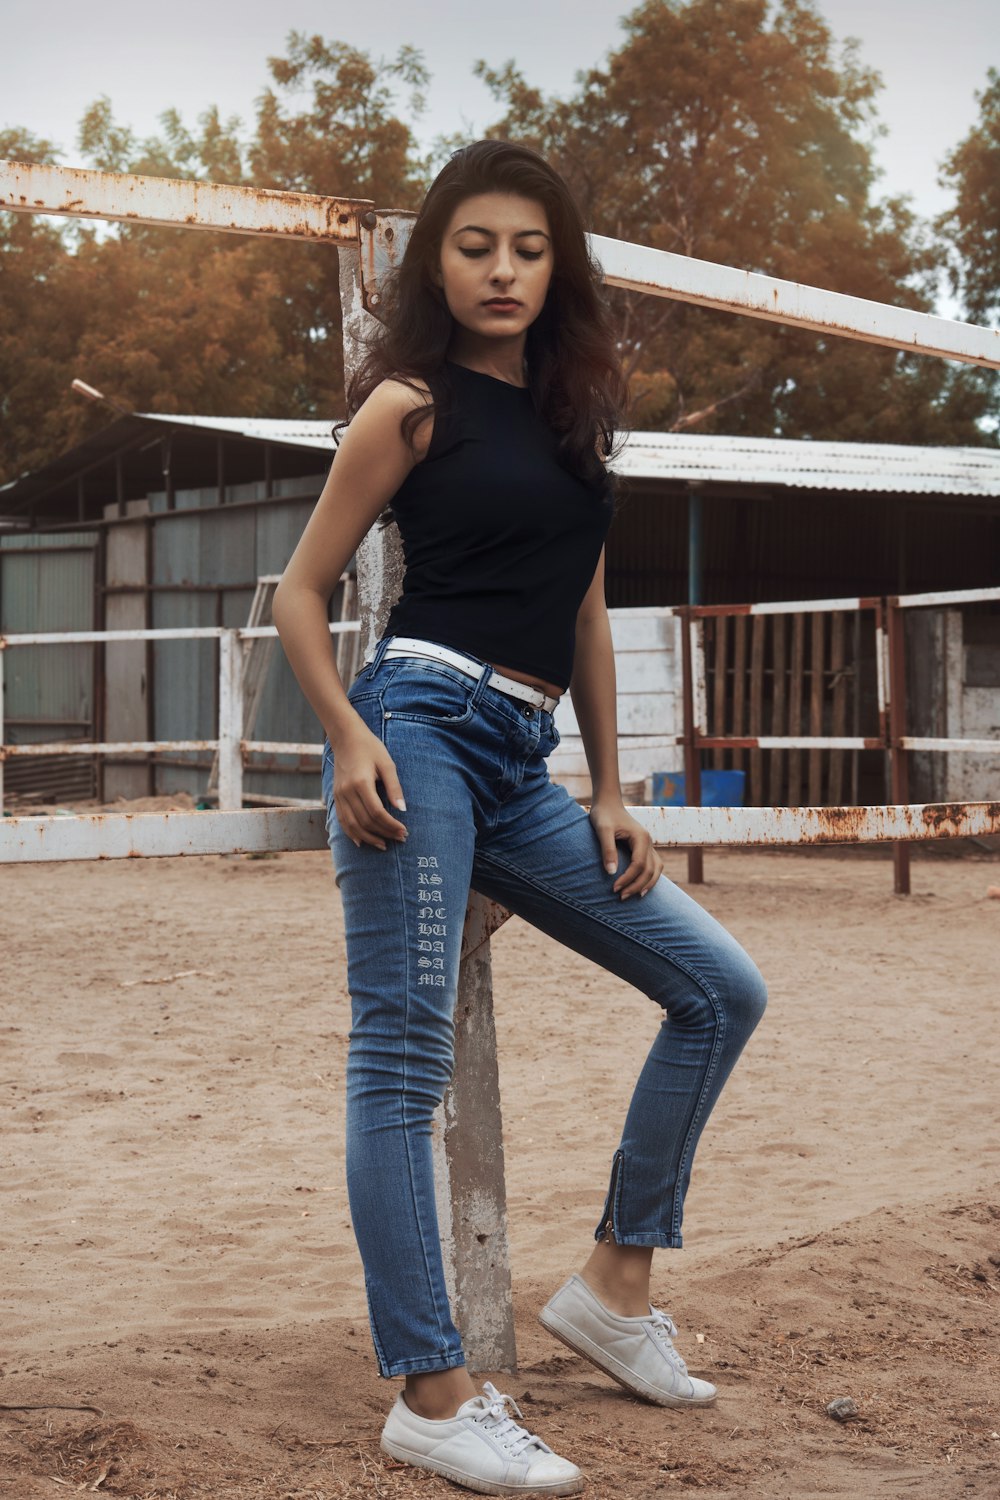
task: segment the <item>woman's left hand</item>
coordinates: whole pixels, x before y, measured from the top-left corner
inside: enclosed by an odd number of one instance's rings
[[[588,814],[600,841],[602,861],[610,874],[617,870],[619,854],[616,842],[619,838],[629,843],[631,851],[631,862],[613,883],[612,890],[624,900],[635,894],[642,896],[657,882],[663,870],[664,862],[654,846],[650,833],[627,812],[620,797],[595,799]]]

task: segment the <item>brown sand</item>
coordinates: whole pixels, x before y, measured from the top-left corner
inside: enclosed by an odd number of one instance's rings
[[[690,1367],[720,1385],[718,1405],[700,1412],[667,1412],[634,1400],[548,1336],[534,1318],[551,1289],[587,1256],[630,1088],[660,1016],[643,996],[514,919],[493,940],[520,1373],[495,1379],[519,1400],[527,1422],[587,1472],[591,1500],[685,1493],[764,1500],[820,1496],[1000,1496],[1000,1219],[998,1109],[1000,905],[986,896],[997,866],[987,859],[918,859],[911,898],[894,898],[886,859],[849,854],[709,853],[700,898],[755,955],[770,984],[770,1007],[704,1133],[687,1206],[684,1250],[654,1256],[654,1301],[673,1312]],[[9,867],[1,873],[5,938],[0,1013],[0,1080],[8,1101],[3,1140],[4,1217],[0,1230],[0,1495],[26,1500],[74,1491],[183,1500],[323,1500],[464,1493],[379,1455],[380,1422],[400,1383],[377,1377],[342,1177],[343,1079],[348,1023],[341,910],[326,854]],[[858,1402],[859,1418],[838,1425],[824,1407],[843,1394]],[[684,880],[684,858],[669,855],[668,875]]]

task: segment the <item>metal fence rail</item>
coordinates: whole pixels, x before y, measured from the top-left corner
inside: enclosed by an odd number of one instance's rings
[[[591,234],[590,242],[609,284],[719,310],[736,311],[752,317],[895,348],[974,363],[989,368],[1000,368],[1000,330],[976,326],[664,251]]]
[[[219,807],[227,811],[242,808],[244,756],[253,751],[320,756],[323,746],[250,740],[243,738],[242,728],[244,721],[243,643],[264,637],[278,637],[274,625],[239,627],[166,627],[103,631],[33,632],[0,636],[0,813],[4,802],[4,765],[7,760],[55,755],[77,756],[149,754],[160,752],[218,751],[219,759]],[[78,740],[7,745],[4,741],[3,696],[6,651],[19,647],[45,645],[94,644],[156,640],[215,640],[219,641],[218,732],[215,738],[98,742]],[[328,626],[332,635],[359,632],[360,621],[333,621]]]
[[[20,816],[0,819],[0,863],[75,861],[115,858],[164,857],[309,850],[328,851],[323,808],[282,808],[250,810],[121,814],[85,813],[70,817]],[[1000,802],[977,804],[941,804],[830,808],[777,808],[632,807],[629,812],[651,832],[658,848],[818,846],[905,841],[912,842],[1000,834]]]
[[[651,831],[658,846],[689,849],[689,880],[703,880],[702,848],[711,845],[810,845],[853,842],[894,842],[895,890],[909,892],[909,843],[918,840],[1000,833],[998,803],[909,805],[906,753],[916,750],[1000,752],[1000,739],[926,738],[905,735],[905,670],[902,610],[1000,600],[999,588],[883,599],[866,597],[726,606],[680,606],[654,612],[676,614],[682,621],[683,733],[688,807],[633,807],[630,812]],[[0,860],[86,858],[72,851],[92,848],[95,857],[227,851],[226,839],[239,836],[239,849],[278,848],[274,840],[289,836],[295,849],[325,846],[325,830],[311,811],[284,809],[280,818],[242,811],[245,758],[255,752],[320,757],[322,745],[244,738],[243,642],[278,635],[274,625],[245,627],[180,627],[106,631],[34,632],[0,637],[0,806],[2,810],[4,760],[45,755],[152,754],[162,751],[219,751],[219,814],[152,814],[128,817],[126,831],[112,831],[117,814],[80,815],[78,833],[65,833],[66,819],[7,817],[0,826]],[[4,745],[2,711],[5,652],[21,646],[160,640],[205,639],[219,641],[218,732],[214,738],[103,743],[77,741]],[[877,735],[708,733],[704,627],[711,621],[835,615],[871,611],[875,621],[878,728]],[[701,758],[706,749],[756,752],[879,749],[890,755],[893,805],[889,807],[829,806],[701,808]],[[763,655],[757,650],[750,665],[751,689],[762,699]],[[820,726],[817,665],[813,661],[812,730]],[[331,622],[330,634],[359,631],[358,620]]]
[[[685,767],[688,803],[701,801],[701,758],[704,751],[750,753],[751,772],[758,786],[763,780],[759,757],[762,751],[809,752],[809,803],[817,807],[821,799],[820,752],[882,750],[888,757],[891,803],[906,807],[909,803],[908,752],[1000,753],[1000,738],[909,736],[906,732],[906,676],[903,610],[1000,601],[1000,588],[938,592],[881,598],[865,597],[740,605],[679,607],[688,622],[684,655]],[[841,689],[848,669],[857,683],[858,662],[848,663],[842,633],[832,635],[829,667],[824,656],[823,617],[832,616],[835,625],[846,615],[870,612],[873,616],[877,731],[870,734],[843,734],[848,703]],[[779,669],[785,670],[783,631],[781,648],[773,646],[771,715],[774,720],[787,710],[794,726],[808,712],[810,733],[764,734],[765,620],[791,616],[797,628],[790,655],[788,703],[779,691]],[[706,643],[705,624],[729,621],[734,625],[734,659],[729,663],[726,637],[720,628],[716,637],[713,667],[713,728],[710,733],[705,666],[712,654]],[[908,839],[900,838],[894,851],[894,886],[899,895],[910,892]],[[701,851],[693,848],[689,855],[689,879],[696,884],[704,878]],[[837,681],[831,706],[823,698],[824,673]],[[732,733],[718,732],[728,708],[738,723]],[[806,661],[804,621],[811,616],[810,658]],[[826,708],[834,719],[832,735],[821,733]],[[753,626],[748,663],[743,623]],[[733,677],[732,703],[727,699],[727,674]],[[809,701],[806,705],[803,683],[809,677]],[[772,792],[777,781],[772,759]],[[797,765],[791,781],[798,784]]]
[[[367,306],[378,302],[377,279],[387,260],[384,228],[389,216],[378,212],[371,201],[204,182],[150,177],[0,160],[0,207],[11,211],[114,219],[234,233],[279,236],[361,246]],[[955,321],[590,233],[589,244],[610,285],[899,349],[1000,369],[1000,330]],[[412,216],[391,215],[394,221]]]
[[[911,737],[907,733],[906,657],[904,615],[907,610],[930,608],[947,608],[962,603],[1000,602],[1000,587],[996,588],[890,596],[886,602],[886,678],[888,687],[889,745],[892,800],[904,802],[909,798],[909,752],[920,750],[955,753],[1000,753],[1000,740],[988,740],[939,737]],[[897,894],[909,894],[911,886],[909,848],[900,842],[894,849],[894,884]]]

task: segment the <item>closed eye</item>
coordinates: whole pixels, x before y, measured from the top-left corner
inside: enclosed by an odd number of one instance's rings
[[[488,248],[470,248],[460,247],[460,253],[469,258],[479,258],[489,253]],[[523,249],[519,249],[517,253],[526,260],[531,261],[535,261],[541,258],[545,251],[530,251]]]

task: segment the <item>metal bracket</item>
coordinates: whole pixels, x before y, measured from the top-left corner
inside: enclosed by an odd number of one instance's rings
[[[411,211],[395,210],[381,211],[369,210],[359,215],[360,243],[360,266],[363,307],[374,316],[379,317],[387,279],[401,262],[416,214]]]

